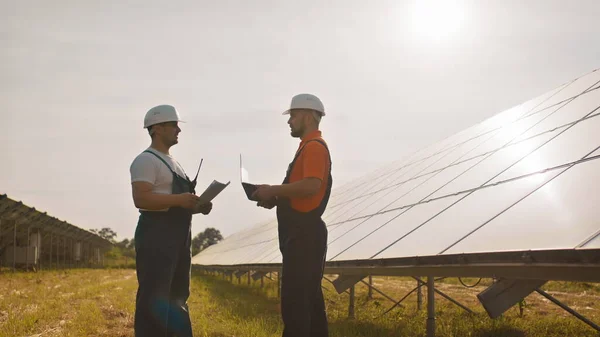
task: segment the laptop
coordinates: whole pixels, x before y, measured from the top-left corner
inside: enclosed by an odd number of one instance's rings
[[[248,178],[248,174],[247,170],[243,167],[242,156],[240,153],[240,181],[248,199],[252,201],[260,201],[257,199],[252,197],[253,193],[258,189],[258,185],[252,184],[247,182]]]

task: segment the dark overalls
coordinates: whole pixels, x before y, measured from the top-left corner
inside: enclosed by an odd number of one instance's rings
[[[281,292],[281,307],[284,326],[283,337],[328,337],[328,326],[321,284],[323,276],[327,245],[327,228],[321,217],[328,203],[332,185],[331,164],[330,165],[327,190],[319,206],[315,209],[307,213],[296,211],[291,207],[289,199],[280,199],[277,206],[277,213],[280,249],[283,259],[282,287]],[[305,144],[297,153],[287,171],[284,184],[289,183],[291,172],[298,157],[304,148]],[[318,142],[327,147],[321,140],[309,140]]]
[[[186,302],[189,296],[189,290],[191,267],[191,226],[192,212],[181,207],[171,207],[167,212],[147,211],[141,211],[135,234],[136,267],[139,286],[136,299],[136,305],[134,329],[136,337],[172,336],[185,337],[192,337],[192,329],[188,309]],[[149,151],[144,151],[154,155],[162,161],[171,171],[173,175],[172,194],[194,193],[195,183],[187,177],[181,177],[159,156]]]

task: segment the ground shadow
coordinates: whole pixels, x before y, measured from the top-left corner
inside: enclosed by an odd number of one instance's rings
[[[267,316],[271,317],[275,314],[277,314],[278,302],[276,299],[269,298],[262,292],[260,288],[239,286],[235,283],[223,279],[219,277],[197,273],[192,273],[192,279],[202,279],[202,282],[207,285],[207,290],[215,300],[233,310],[238,317],[243,318],[255,318],[258,316]],[[253,310],[248,310],[249,306]]]
[[[250,320],[255,320],[280,319],[279,304],[279,299],[267,296],[264,289],[253,286],[238,286],[237,281],[235,278],[233,283],[220,277],[208,275],[203,275],[199,273],[192,273],[192,279],[199,278],[206,285],[206,289],[218,304],[229,308],[234,315],[241,319]],[[339,319],[334,322],[330,321],[329,330],[331,336],[376,337],[402,337],[406,336],[406,330],[399,326],[393,328],[380,326],[375,322],[363,320]],[[274,287],[274,284],[270,284],[269,287]]]
[[[482,329],[476,331],[473,335],[473,337],[524,337],[526,336],[524,332],[518,329],[510,327],[500,327],[496,328]]]

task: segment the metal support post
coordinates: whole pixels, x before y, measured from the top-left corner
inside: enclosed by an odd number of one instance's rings
[[[60,236],[57,236],[57,248],[56,252],[57,264],[57,269],[59,269],[61,268],[60,259],[60,242],[61,244]]]
[[[38,250],[39,248],[38,257],[39,259],[38,264],[38,268],[41,272],[42,268],[42,263],[43,257],[42,252],[43,254],[43,248],[42,250],[43,243],[42,230],[40,229],[38,229],[39,241],[38,240],[39,245]]]
[[[264,278],[265,277],[261,276],[261,288],[264,288]]]
[[[60,237],[57,237],[57,241],[56,246],[57,244],[56,255],[56,269],[60,268],[59,251]]]
[[[456,305],[460,307],[466,311],[471,314],[474,314],[474,312],[470,309],[452,298],[446,294],[439,290],[434,288],[435,293],[436,293],[448,300]],[[425,284],[425,282],[424,282],[418,278],[415,278],[417,281],[421,283],[421,285]]]
[[[426,337],[435,337],[436,322],[435,313],[435,291],[434,276],[428,276],[427,281],[427,302],[428,300],[427,307],[428,315],[426,329]]]
[[[75,267],[74,250],[73,238],[71,238],[70,243],[70,252],[71,268],[73,268]]]
[[[16,270],[16,231],[17,223],[18,222],[14,221],[14,228],[13,245],[13,272],[17,271]]]
[[[3,221],[4,220],[0,219],[0,245],[2,241],[2,229]],[[3,262],[2,259],[3,261],[3,256],[0,255],[0,274],[2,271]]]
[[[281,273],[279,270],[277,273],[277,297],[280,298],[281,298],[281,279],[280,275]]]
[[[423,299],[422,284],[418,279],[417,281],[418,288],[417,291],[417,310],[420,311],[422,310],[423,303]]]
[[[247,275],[248,275],[247,280],[247,284],[250,285],[251,285],[251,273],[249,269]]]
[[[537,292],[544,297],[560,307],[574,316],[598,331],[600,331],[600,326],[597,325],[578,313],[574,310],[562,303],[558,300],[549,294],[538,288],[536,291]]]
[[[56,256],[55,254],[56,260],[56,268],[54,269],[59,269],[60,267],[60,254],[59,256],[60,248],[60,237],[61,236],[57,235],[56,246]]]
[[[28,272],[29,268],[29,259],[30,241],[30,226],[28,226],[27,235],[27,240],[26,257],[26,269]]]
[[[353,285],[350,289],[349,305],[348,312],[348,316],[350,319],[354,319],[355,317],[355,286]]]
[[[370,290],[371,289],[374,290],[381,295],[387,299],[394,303],[398,302],[397,301],[386,294],[382,292],[382,291],[371,285],[371,286],[366,282],[363,280],[360,281],[360,282],[368,286]]]
[[[373,297],[373,293],[372,288],[373,286],[372,275],[369,275],[369,281],[368,294],[368,298],[370,301]]]
[[[72,269],[74,266],[73,249],[73,238],[71,238],[70,241],[70,255],[69,253],[70,259],[70,265]]]

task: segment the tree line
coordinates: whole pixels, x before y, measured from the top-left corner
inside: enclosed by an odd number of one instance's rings
[[[109,264],[119,264],[123,263],[128,266],[135,262],[135,238],[129,239],[126,238],[120,241],[117,240],[117,233],[112,229],[108,227],[98,229],[92,229],[90,231],[111,242],[114,246],[105,254],[105,258]],[[203,250],[223,240],[223,237],[219,230],[211,227],[204,230],[193,237],[191,245],[192,247],[192,255],[196,255]]]

